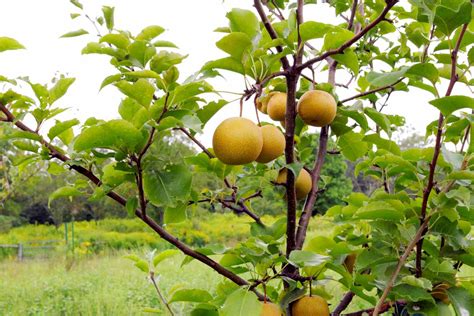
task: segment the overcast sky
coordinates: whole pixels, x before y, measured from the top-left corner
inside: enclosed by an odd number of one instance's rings
[[[32,80],[41,83],[48,82],[56,73],[64,73],[77,79],[67,96],[61,100],[61,105],[72,109],[62,117],[69,118],[75,116],[83,120],[91,116],[108,119],[118,117],[117,108],[122,96],[112,85],[99,92],[100,84],[105,77],[117,72],[109,65],[107,56],[91,55],[81,55],[81,49],[94,37],[86,36],[69,39],[58,39],[61,34],[81,28],[92,30],[86,20],[71,20],[69,14],[79,11],[66,0],[47,1],[27,0],[4,1],[0,2],[1,17],[0,22],[0,36],[13,37],[26,46],[27,50],[7,52],[0,55],[0,75],[12,77],[29,75]],[[117,28],[130,30],[134,35],[147,25],[160,25],[167,30],[159,39],[171,40],[179,46],[179,53],[190,55],[180,68],[182,75],[181,79],[199,69],[207,61],[225,56],[215,46],[215,42],[223,35],[212,31],[218,27],[227,25],[226,13],[233,7],[251,8],[252,1],[235,0],[231,1],[213,0],[198,1],[194,0],[123,0],[109,1],[83,0],[85,10],[92,16],[99,16],[101,5],[115,6],[115,24]],[[394,93],[385,113],[396,113],[406,117],[408,123],[422,133],[427,123],[437,118],[437,113],[428,103],[432,95],[414,88],[408,93]],[[202,138],[206,145],[210,146],[212,133],[218,123],[227,117],[238,115],[238,102],[234,102],[222,110],[208,125]],[[305,13],[305,18],[326,22],[333,12],[327,5],[321,6],[309,6]],[[241,92],[245,86],[241,76],[229,75],[226,79],[216,83],[217,89]],[[254,119],[253,105],[249,102],[246,106],[245,115]],[[355,93],[339,87],[337,91],[341,97],[347,97]],[[465,94],[469,92],[458,84],[454,94]],[[326,80],[326,74],[317,74],[317,81]],[[233,99],[232,95],[222,95],[228,99]]]

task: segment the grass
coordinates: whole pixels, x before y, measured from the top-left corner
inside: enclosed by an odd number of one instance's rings
[[[125,254],[133,253],[143,257],[147,249],[169,247],[143,224],[136,220],[119,220],[110,219],[94,223],[76,223],[76,259],[66,258],[64,245],[51,253],[49,258],[42,260],[29,257],[24,262],[17,262],[13,256],[9,259],[0,260],[0,315],[144,315],[144,308],[159,308],[160,304],[156,292],[144,273],[135,267],[133,262],[124,258]],[[166,294],[182,287],[204,289],[212,293],[222,278],[216,273],[195,260],[181,269],[180,267],[183,256],[177,256],[165,261],[158,266],[160,286]],[[204,244],[213,241],[230,245],[248,236],[247,218],[221,214],[204,219],[198,218],[170,228],[178,231],[179,237],[184,232],[187,236],[203,236]],[[16,243],[34,240],[62,239],[64,232],[64,228],[31,225],[13,229],[5,234],[0,234],[0,243]],[[321,219],[314,219],[310,226],[309,239],[317,232],[324,235],[330,234],[332,227],[331,223]],[[337,282],[330,282],[325,285],[326,290],[333,296],[332,300],[335,304],[344,294]],[[356,300],[352,307],[358,309],[368,307],[363,301]],[[200,239],[193,238],[190,243],[195,247],[202,246]],[[187,315],[183,312],[184,305],[174,305],[175,309],[182,311],[176,315]],[[263,219],[270,224],[274,219],[270,217]],[[94,248],[94,243],[101,244],[102,248]]]
[[[73,261],[59,257],[45,260],[27,260],[20,263],[10,260],[0,262],[0,310],[2,315],[143,315],[143,309],[147,307],[158,308],[160,304],[155,291],[151,284],[146,280],[146,275],[135,267],[132,261],[125,259],[121,253],[88,257]],[[192,262],[183,269],[179,269],[182,258],[176,257],[160,264],[160,287],[166,292],[181,286],[204,289],[211,291],[222,277],[211,270],[204,268],[199,262]]]

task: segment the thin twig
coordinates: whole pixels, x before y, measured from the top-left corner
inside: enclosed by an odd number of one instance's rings
[[[423,192],[421,211],[420,216],[420,223],[424,222],[427,212],[428,203],[429,197],[434,186],[434,179],[435,171],[441,147],[444,117],[442,113],[440,112],[439,116],[435,143],[433,156],[430,165],[428,180],[426,187]],[[456,72],[457,62],[457,57],[461,42],[467,29],[468,24],[464,24],[462,28],[458,39],[454,49],[451,54],[451,78],[445,96],[450,96],[453,90],[454,86],[458,79]],[[416,254],[416,277],[422,277],[422,261],[423,239],[420,239],[417,245]],[[426,230],[423,235],[427,233]]]
[[[403,77],[396,81],[395,83],[381,87],[361,93],[358,94],[348,98],[343,100],[339,102],[341,103],[345,103],[352,100],[366,96],[383,90],[392,88],[406,78]]]
[[[167,309],[171,316],[174,316],[174,314],[171,308],[171,307],[164,296],[161,292],[154,277],[154,272],[151,271],[149,275],[150,279],[152,282],[157,292],[160,299],[160,300]]]
[[[311,59],[302,64],[298,66],[298,69],[301,70],[310,66],[317,62],[321,61],[333,55],[340,54],[347,48],[351,46],[355,43],[365,35],[378,24],[387,18],[385,17],[390,10],[399,0],[386,0],[386,6],[378,17],[353,37],[347,41],[338,48],[327,51],[319,56]]]
[[[389,280],[383,292],[383,293],[374,309],[373,315],[376,316],[381,312],[382,312],[382,308],[387,297],[389,293],[393,287],[396,279],[408,257],[412,251],[415,247],[418,241],[422,239],[425,230],[428,226],[429,221],[431,217],[427,217],[423,223],[420,226],[411,242],[407,246],[402,256],[399,260],[396,267]]]
[[[277,39],[278,37],[277,33],[276,32],[267,17],[261,2],[261,0],[254,0],[254,6],[256,9],[263,23],[265,28],[269,34],[272,39]],[[283,55],[280,59],[282,65],[284,70],[288,70],[290,66],[288,59],[284,56]],[[278,45],[276,48],[278,52],[278,53],[282,53],[283,51],[282,47]]]

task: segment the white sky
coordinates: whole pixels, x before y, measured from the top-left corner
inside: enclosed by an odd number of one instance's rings
[[[75,7],[66,0],[20,0],[10,1],[2,0],[0,4],[2,15],[0,22],[0,36],[14,37],[28,49],[0,54],[0,75],[11,77],[24,76],[28,75],[34,81],[45,84],[59,71],[77,79],[68,94],[60,101],[62,106],[71,108],[62,118],[78,117],[83,120],[91,116],[108,119],[118,117],[117,108],[122,96],[112,85],[99,92],[100,84],[105,77],[117,72],[108,64],[108,57],[96,55],[81,55],[81,50],[87,43],[96,39],[87,35],[70,39],[58,39],[61,34],[81,28],[93,30],[86,20],[71,20],[68,14],[77,12]],[[251,8],[252,0],[207,0],[203,1],[189,0],[122,0],[110,1],[84,0],[85,10],[93,17],[99,15],[101,6],[106,5],[115,6],[115,28],[130,30],[134,35],[146,26],[155,24],[164,27],[167,31],[159,38],[172,41],[180,47],[179,53],[190,54],[180,68],[182,79],[199,69],[207,61],[222,57],[226,54],[216,48],[215,42],[222,37],[222,33],[213,33],[214,28],[228,25],[225,15],[232,7]],[[437,118],[437,112],[428,103],[432,96],[421,90],[413,89],[408,93],[394,93],[385,112],[406,116],[408,124],[414,126],[423,134],[426,124]],[[238,101],[224,108],[209,123],[200,139],[210,147],[212,133],[218,123],[227,117],[238,115]],[[327,17],[334,16],[331,9],[326,6],[309,6],[305,13],[305,19],[329,22]],[[245,87],[241,76],[229,75],[225,81],[213,82],[217,89],[241,92]],[[254,119],[253,105],[250,101],[246,106],[245,115]],[[342,99],[355,93],[339,87],[337,91]],[[469,94],[468,90],[458,84],[454,94]],[[325,81],[326,74],[317,74],[317,81]],[[235,96],[223,95],[230,100]]]

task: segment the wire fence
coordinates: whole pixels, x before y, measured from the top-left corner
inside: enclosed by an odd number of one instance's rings
[[[27,258],[44,258],[49,257],[50,253],[55,251],[59,247],[66,245],[64,240],[43,240],[39,241],[31,241],[23,243],[13,244],[0,244],[0,249],[3,249],[7,251],[10,249],[12,253],[16,253],[16,256],[19,261],[22,261]]]

